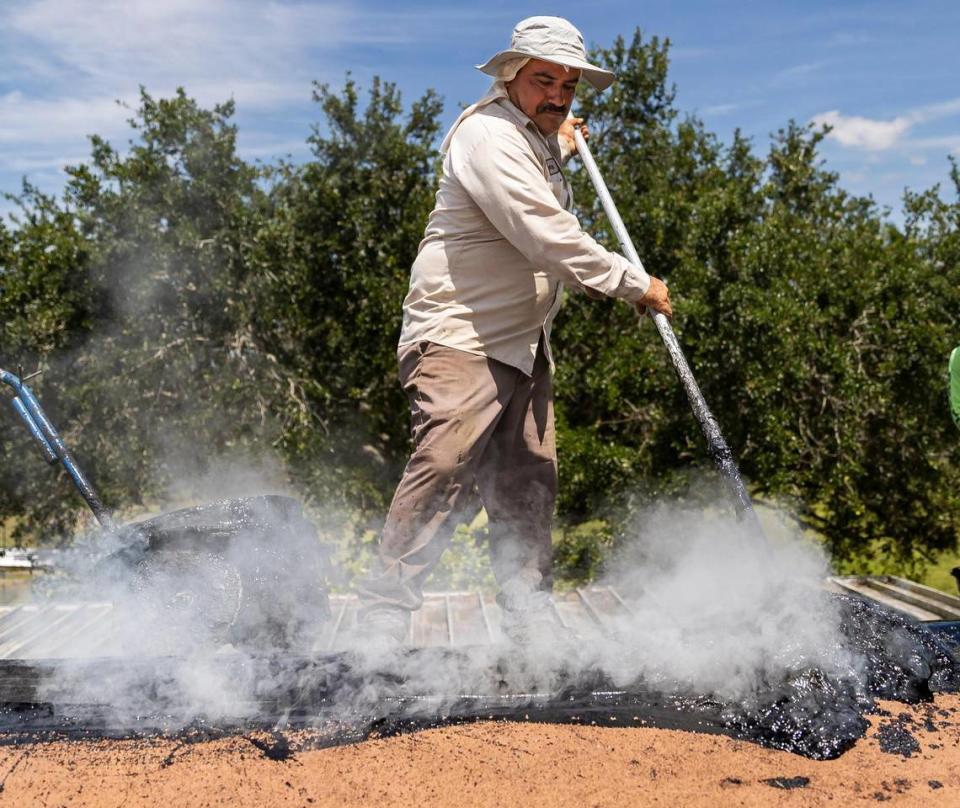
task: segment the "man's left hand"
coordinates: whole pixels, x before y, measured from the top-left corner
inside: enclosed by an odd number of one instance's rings
[[[570,155],[575,154],[577,150],[574,135],[575,128],[579,128],[585,139],[589,139],[589,132],[583,118],[567,118],[560,127],[557,134],[560,141],[561,147],[565,153]]]

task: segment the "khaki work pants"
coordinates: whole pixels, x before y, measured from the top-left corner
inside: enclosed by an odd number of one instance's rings
[[[399,356],[401,382],[410,402],[414,448],[393,499],[381,537],[380,556],[370,576],[357,586],[363,612],[391,606],[414,610],[422,606],[422,586],[449,543],[476,486],[489,518],[489,538],[492,568],[500,585],[519,578],[532,589],[549,589],[552,584],[551,523],[557,489],[557,474],[551,373],[541,340],[531,377],[505,363],[426,341],[403,347]]]

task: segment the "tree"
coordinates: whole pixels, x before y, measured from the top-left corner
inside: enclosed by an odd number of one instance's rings
[[[340,95],[319,84],[314,93],[324,118],[309,139],[314,158],[301,166],[280,166],[271,198],[274,214],[249,255],[256,305],[248,311],[257,337],[282,366],[295,393],[286,400],[282,446],[303,488],[326,500],[346,500],[366,515],[381,518],[409,446],[407,406],[397,381],[396,354],[402,302],[408,283],[409,273],[433,199],[440,102],[431,91],[413,104],[406,116],[396,86],[375,79],[363,109],[356,84],[349,76]]]
[[[207,457],[245,442],[262,425],[264,408],[254,370],[262,365],[240,307],[246,268],[242,255],[256,225],[261,197],[256,172],[237,157],[232,103],[204,111],[181,90],[174,98],[157,100],[144,91],[131,123],[137,137],[123,155],[99,137],[93,137],[91,161],[71,169],[63,207],[29,189],[21,198],[27,224],[13,234],[18,282],[31,303],[53,318],[50,326],[27,310],[13,325],[22,353],[46,366],[39,389],[43,402],[101,491],[104,501],[116,507],[139,504],[159,495],[179,475],[200,469]],[[52,535],[71,526],[81,505],[63,476],[54,484],[47,469],[18,462],[22,476],[10,484],[24,525]],[[41,295],[27,288],[34,277],[36,289],[50,288]],[[5,305],[17,306],[17,299],[4,295]]]
[[[89,335],[97,314],[91,286],[86,271],[89,259],[88,244],[77,228],[71,212],[60,207],[56,200],[25,182],[21,194],[16,199],[21,205],[12,230],[0,222],[0,366],[14,373],[22,366],[26,374],[44,366],[58,353],[71,350]],[[0,445],[0,519],[32,512],[41,496],[41,487],[35,484],[41,476],[51,485],[50,475],[10,410],[4,421],[13,428]],[[44,383],[41,379],[30,381],[33,386]]]
[[[40,393],[112,505],[129,505],[159,496],[183,469],[202,471],[209,457],[241,449],[279,454],[305,497],[350,511],[361,534],[383,515],[409,448],[407,405],[397,383],[395,352],[403,297],[435,189],[441,102],[430,92],[405,109],[395,85],[375,79],[364,105],[350,77],[339,94],[317,85],[320,120],[309,140],[314,154],[305,164],[253,168],[237,156],[232,103],[203,110],[183,92],[159,101],[144,93],[132,121],[136,136],[124,154],[95,137],[90,161],[74,169],[62,202],[25,187],[17,226],[0,228],[0,362],[46,367]],[[738,133],[724,145],[694,117],[679,115],[668,79],[669,41],[637,34],[594,55],[620,77],[605,95],[583,89],[578,107],[590,121],[595,154],[648,271],[670,281],[679,340],[755,495],[788,503],[801,521],[823,534],[839,560],[882,551],[904,566],[921,553],[955,545],[960,517],[960,449],[947,410],[943,361],[960,332],[960,171],[949,173],[958,198],[947,202],[937,188],[905,195],[906,226],[892,226],[872,201],[845,192],[817,154],[825,132],[791,122],[774,135],[766,155]],[[570,295],[555,328],[562,576],[589,577],[642,498],[684,490],[689,477],[711,468],[702,438],[654,328],[639,326],[629,306]],[[81,508],[40,464],[14,463],[29,439],[15,426],[16,438],[0,447],[0,515],[20,517],[24,530],[66,528]],[[617,247],[588,178],[572,165],[572,179],[583,225],[612,248]]]
[[[672,92],[666,85],[667,43],[643,42],[639,32],[628,47],[621,41],[597,56],[620,75],[619,89],[603,97],[588,93],[581,105],[595,132],[595,150],[640,254],[652,273],[669,277],[677,315],[674,326],[703,389],[757,496],[789,501],[801,520],[823,533],[838,559],[881,548],[907,563],[916,549],[954,547],[960,516],[957,445],[950,437],[943,399],[942,359],[956,330],[960,299],[957,253],[957,205],[941,202],[936,190],[906,200],[912,213],[905,235],[886,222],[871,200],[849,196],[819,161],[816,148],[825,133],[791,124],[777,134],[766,160],[759,160],[739,134],[724,148],[693,118],[673,125]],[[637,329],[627,308],[576,301],[558,326],[560,447],[571,467],[560,504],[568,517],[579,519],[635,488],[660,491],[692,464],[708,467],[703,444],[652,330]],[[590,227],[613,243],[587,178],[577,175],[577,197]]]

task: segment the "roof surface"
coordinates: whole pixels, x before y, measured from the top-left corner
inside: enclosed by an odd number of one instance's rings
[[[0,659],[46,659],[120,655],[122,651],[114,632],[116,616],[111,602],[61,603],[36,601],[24,604],[0,606]],[[499,639],[501,612],[492,595],[475,592],[437,592],[425,594],[423,607],[414,613],[409,643],[418,647],[483,645]],[[824,583],[828,590],[856,595],[877,602],[922,621],[960,620],[960,598],[900,578],[881,576],[877,577],[834,577]],[[582,635],[605,630],[617,616],[629,613],[630,605],[613,587],[598,586],[556,593],[553,599],[554,608],[561,623]],[[331,618],[317,651],[337,650],[347,645],[356,621],[357,598],[349,595],[335,595],[330,598]]]

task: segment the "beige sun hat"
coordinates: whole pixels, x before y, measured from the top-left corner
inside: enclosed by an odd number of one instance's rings
[[[582,71],[582,76],[600,92],[611,85],[615,77],[613,73],[588,62],[582,35],[577,28],[564,18],[549,16],[533,16],[520,21],[513,30],[510,48],[496,54],[483,65],[477,65],[478,69],[491,76],[496,76],[498,67],[502,62],[519,57],[528,57],[551,62]]]

